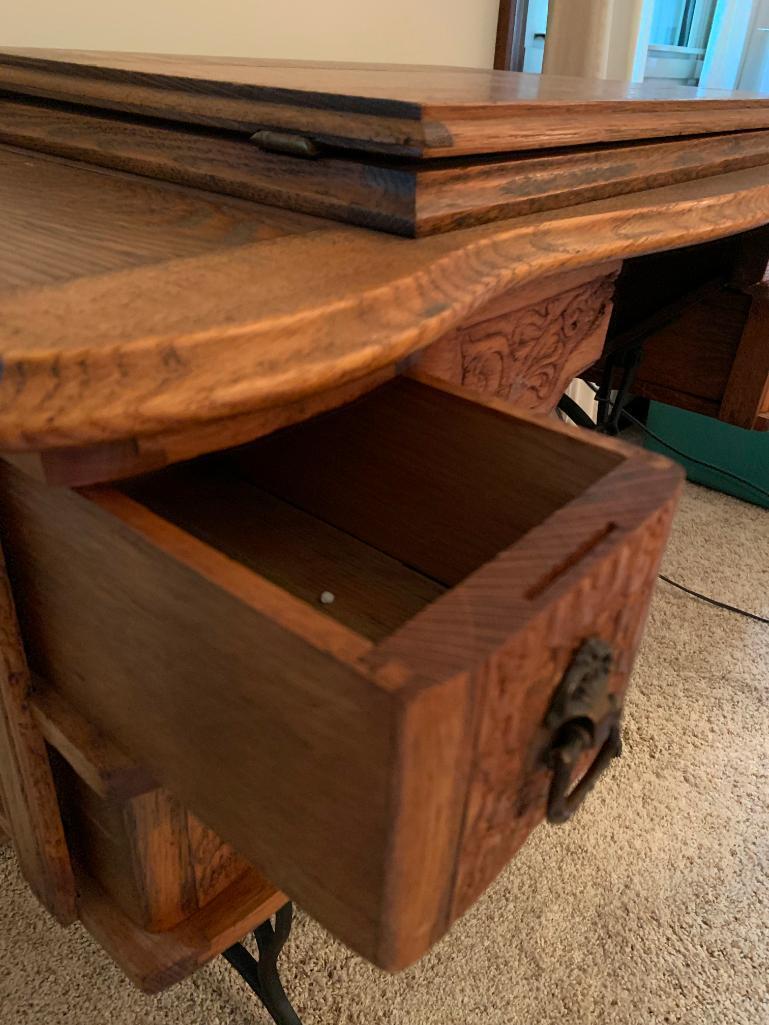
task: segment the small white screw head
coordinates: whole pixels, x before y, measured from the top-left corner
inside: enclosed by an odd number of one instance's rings
[[[335,600],[335,595],[331,592],[325,589],[320,595],[320,600],[321,604],[326,605],[332,604]]]

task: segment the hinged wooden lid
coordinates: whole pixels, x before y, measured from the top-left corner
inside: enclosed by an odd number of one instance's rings
[[[598,143],[769,128],[769,97],[679,87],[643,85],[461,68],[329,63],[37,49],[6,49],[0,52],[0,90],[252,133],[263,128],[294,132],[333,146],[419,158],[511,152]]]

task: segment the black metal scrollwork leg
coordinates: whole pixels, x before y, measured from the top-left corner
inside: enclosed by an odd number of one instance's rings
[[[284,990],[278,973],[277,962],[280,953],[290,933],[293,915],[293,905],[287,902],[275,915],[275,925],[269,919],[256,928],[254,932],[259,954],[258,960],[240,943],[236,943],[222,953],[225,958],[257,996],[277,1025],[302,1025]]]

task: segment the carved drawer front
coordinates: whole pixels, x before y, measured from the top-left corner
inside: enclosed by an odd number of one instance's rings
[[[142,763],[172,794],[342,939],[380,966],[394,970],[417,959],[485,888],[541,819],[562,820],[585,790],[569,794],[572,776],[592,780],[615,742],[622,701],[678,491],[680,472],[667,460],[518,412],[498,401],[476,402],[433,379],[398,378],[345,407],[243,447],[166,469],[117,487],[72,491],[46,487],[4,464],[0,472],[0,500],[9,566],[32,668]]]

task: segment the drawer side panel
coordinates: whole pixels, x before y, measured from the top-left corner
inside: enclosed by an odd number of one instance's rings
[[[76,493],[45,487],[3,464],[0,468],[0,508],[14,588],[23,611],[22,632],[38,673],[112,738],[208,825],[356,950],[373,959],[382,896],[394,727],[389,696],[347,665],[288,631],[166,552],[161,537],[150,540]]]

